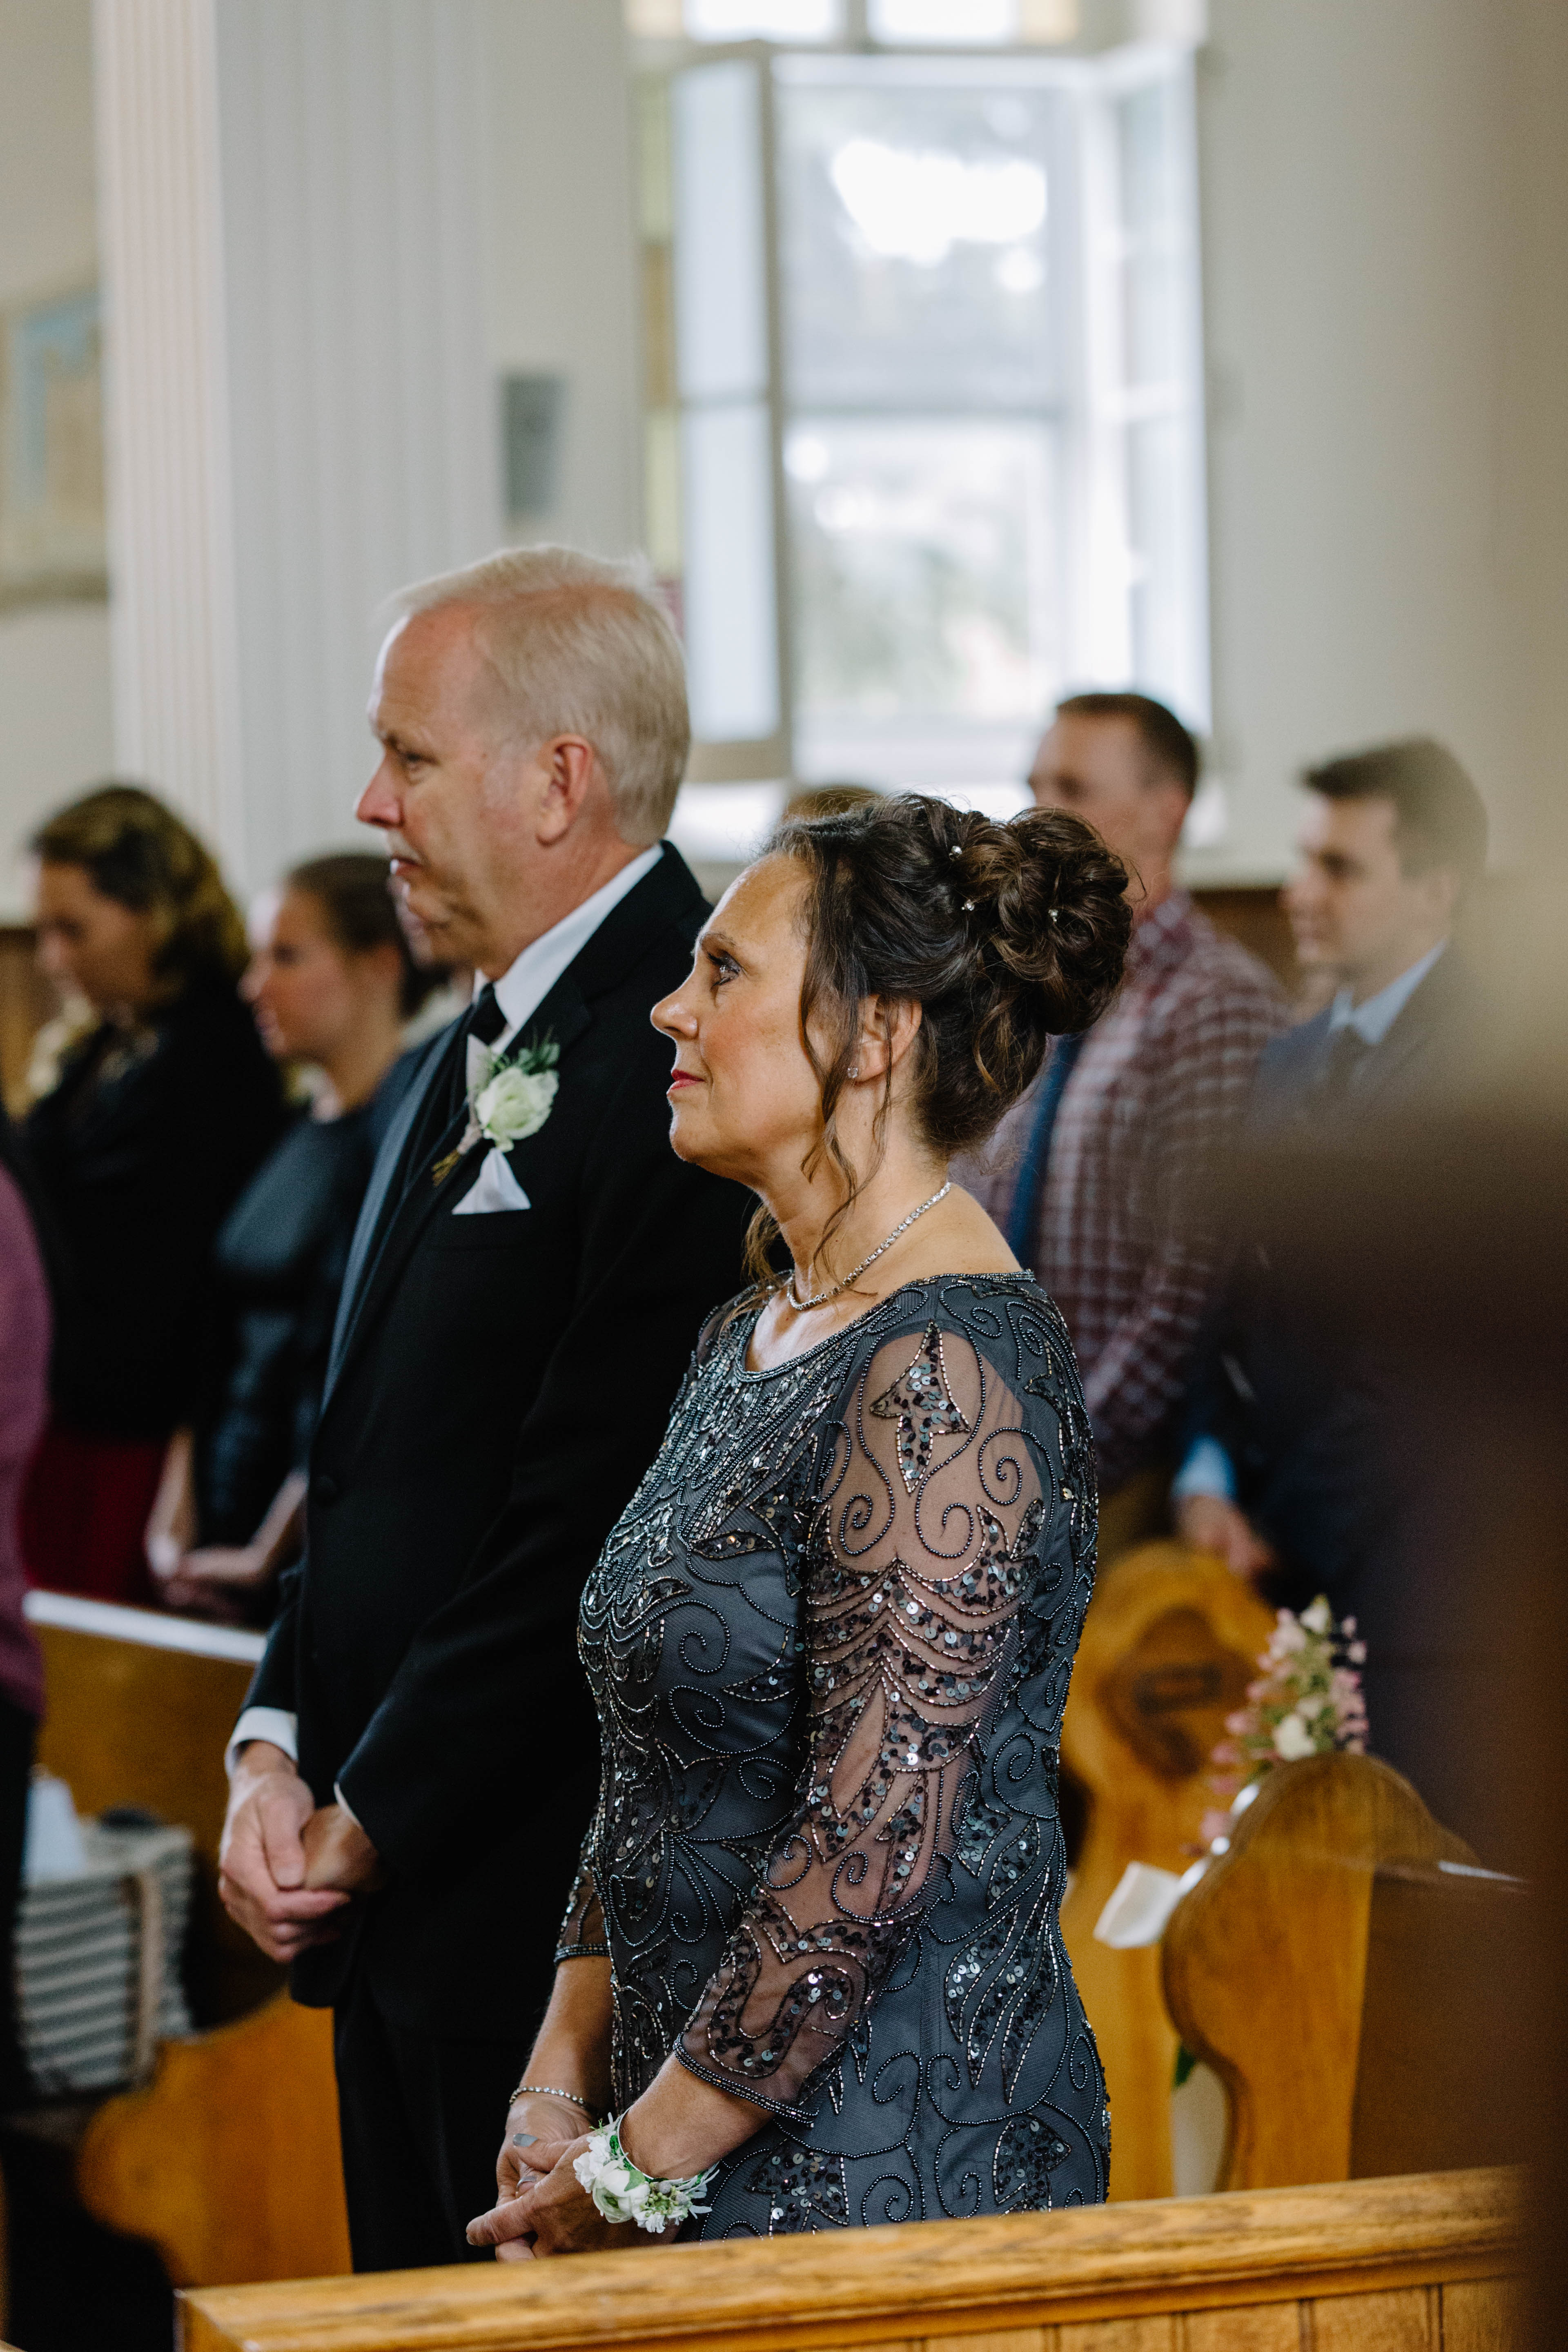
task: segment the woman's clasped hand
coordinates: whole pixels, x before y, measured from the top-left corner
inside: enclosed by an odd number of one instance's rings
[[[636,2242],[640,2233],[635,2222],[610,2224],[575,2178],[574,2160],[588,2149],[591,2135],[585,2132],[574,2139],[537,2138],[510,2131],[498,2175],[504,2173],[507,2155],[516,2158],[510,2197],[504,2178],[500,2183],[502,2192],[495,2207],[468,2224],[467,2234],[471,2245],[494,2245],[499,2261],[520,2261],[557,2253],[600,2251]]]

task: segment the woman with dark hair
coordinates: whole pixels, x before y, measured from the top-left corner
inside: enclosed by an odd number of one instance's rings
[[[178,1433],[149,1532],[148,1554],[169,1603],[226,1616],[266,1617],[279,1571],[298,1548],[303,1472],[322,1391],[338,1299],[355,1223],[374,1159],[414,1066],[402,1048],[405,1025],[442,981],[441,971],[417,963],[390,894],[385,857],[351,852],[315,859],[291,870],[258,925],[256,950],[241,985],[268,1054],[314,1073],[313,1104],[267,1159],[223,1223],[215,1246],[218,1281],[235,1336],[231,1360],[213,1410],[195,1431]]]
[[[690,980],[652,1014],[674,1045],[672,1143],[679,1155],[757,1191],[750,1293],[709,1321],[659,1455],[609,1540],[582,1599],[580,1646],[601,1719],[603,1787],[562,1937],[553,1998],[506,2124],[499,2203],[468,2234],[515,2257],[624,2243],[640,2228],[710,2238],[1072,2204],[1105,2197],[1110,2148],[1102,2074],[1059,1937],[1065,1861],[1057,1802],[1058,1727],[1095,1562],[1092,1445],[1066,1327],[978,1204],[948,1179],[950,1160],[981,1142],[1038,1070],[1052,1036],[1088,1026],[1119,984],[1131,926],[1124,867],[1079,819],[1040,810],[1004,824],[910,795],[781,828],[706,924]]]
[[[110,783],[58,814],[37,835],[38,956],[45,970],[87,1009],[85,1021],[27,1117],[22,1135],[43,1208],[60,1241],[65,1268],[57,1316],[50,1423],[29,1478],[23,1511],[24,1557],[39,1583],[135,1602],[153,1597],[142,1546],[168,1441],[210,1376],[216,1340],[209,1255],[218,1225],[285,1123],[280,1087],[235,986],[247,959],[244,928],[211,855],[175,814],[141,788]]]

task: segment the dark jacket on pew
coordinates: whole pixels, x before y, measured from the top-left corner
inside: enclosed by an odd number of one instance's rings
[[[300,1768],[321,1803],[341,1791],[390,1869],[389,1887],[360,1905],[342,1942],[305,1953],[294,1968],[296,1996],[310,2003],[342,2002],[356,1966],[365,1970],[379,2011],[403,2031],[458,2038],[526,2034],[550,1990],[555,1929],[598,1787],[597,1729],[575,1651],[578,1592],[604,1539],[656,1452],[703,1314],[736,1286],[750,1194],[679,1162],[668,1144],[668,1045],[648,1024],[650,1005],[684,978],[706,906],[688,868],[667,844],[662,862],[615,908],[523,1027],[560,1045],[559,1090],[546,1123],[509,1155],[529,1209],[453,1217],[486,1155],[472,1151],[437,1190],[422,1171],[394,1214],[406,1141],[436,1085],[451,1083],[451,1033],[431,1044],[378,1161],[351,1264],[310,1465],[306,1549],[248,1699],[298,1714]]]

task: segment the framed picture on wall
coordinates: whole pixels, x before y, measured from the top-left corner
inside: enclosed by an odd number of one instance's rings
[[[96,287],[79,287],[0,306],[0,608],[106,597],[107,587],[99,297]]]

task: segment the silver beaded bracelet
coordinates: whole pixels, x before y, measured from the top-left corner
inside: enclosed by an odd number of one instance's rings
[[[709,2183],[707,2171],[688,2177],[661,2179],[647,2175],[626,2154],[619,2137],[620,2117],[613,2117],[591,2137],[587,2149],[574,2160],[574,2175],[604,2218],[613,2224],[633,2221],[649,2233],[662,2235],[668,2225],[678,2227],[690,2215],[706,2212],[710,2208],[696,2201]]]
[[[509,2105],[524,2096],[542,2095],[561,2099],[575,2106],[587,2116],[591,2125],[596,2127],[602,2119],[597,2112],[579,2095],[555,2086],[534,2085],[524,2083],[518,2085],[510,2095]]]

